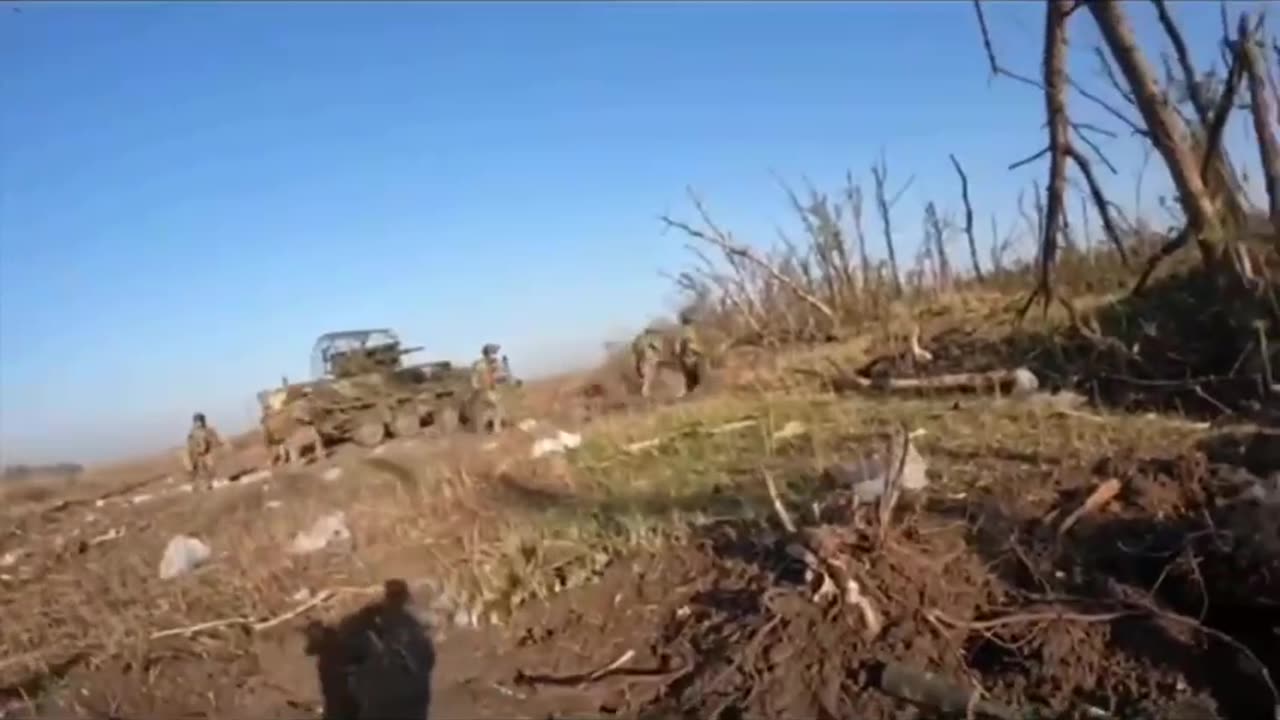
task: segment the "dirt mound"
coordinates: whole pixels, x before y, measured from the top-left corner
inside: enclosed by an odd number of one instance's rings
[[[577,694],[576,710],[645,717],[903,717],[904,695],[933,710],[963,710],[970,701],[989,717],[1161,717],[1250,719],[1273,717],[1276,699],[1269,675],[1280,663],[1280,646],[1271,638],[1280,618],[1263,598],[1276,598],[1277,555],[1259,554],[1241,530],[1243,480],[1195,455],[1168,459],[1123,458],[1103,463],[1092,474],[1061,472],[1057,496],[1047,507],[1011,506],[989,497],[925,502],[903,510],[881,538],[874,511],[822,510],[823,522],[797,534],[740,520],[707,525],[678,553],[681,572],[631,573],[632,582],[609,586],[607,600],[613,613],[637,604],[658,612],[662,621],[581,627],[581,620],[540,625],[525,615],[523,634],[551,647],[594,646],[624,625],[633,653],[619,668],[606,665],[619,646],[594,658],[597,670],[559,676],[522,669],[506,681],[531,700],[550,687]],[[873,637],[862,614],[835,593],[824,599],[794,549],[798,537],[818,538],[824,555],[836,556],[882,617],[883,628]],[[1085,501],[1101,483],[1119,489],[1106,504]],[[591,607],[580,595],[562,601],[575,608]],[[1087,503],[1092,512],[1073,513]]]
[[[1223,291],[1221,279],[1201,270],[1170,274],[1152,283],[1141,295],[1128,295],[1079,315],[1080,324],[1047,330],[1014,329],[1012,333],[989,336],[974,330],[952,329],[928,340],[934,359],[929,372],[973,372],[1020,366],[1028,366],[1047,387],[1073,389],[1114,409],[1171,411],[1207,417],[1238,414],[1280,423],[1280,415],[1268,411],[1267,366],[1280,369],[1280,335],[1275,321],[1268,322],[1267,304],[1251,293],[1239,290]]]

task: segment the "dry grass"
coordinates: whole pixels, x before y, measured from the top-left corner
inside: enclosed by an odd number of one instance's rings
[[[843,342],[771,352],[739,349],[723,364],[724,391],[647,408],[630,397],[586,426],[584,445],[569,455],[530,459],[530,436],[513,429],[493,447],[479,435],[393,443],[376,455],[348,453],[337,459],[343,477],[327,482],[322,465],[277,475],[268,483],[233,485],[210,494],[175,492],[172,457],[119,466],[67,486],[46,485],[9,510],[13,527],[0,552],[25,551],[15,566],[0,569],[0,613],[9,620],[0,627],[0,685],[10,685],[77,656],[134,663],[195,651],[215,664],[254,654],[253,638],[238,624],[153,640],[157,632],[239,617],[259,621],[280,616],[302,603],[300,592],[344,591],[306,614],[332,616],[363,600],[364,590],[394,576],[429,580],[464,614],[500,623],[525,601],[591,581],[612,558],[679,538],[693,525],[725,517],[769,518],[772,513],[760,474],[767,469],[779,481],[787,502],[802,511],[820,494],[819,478],[825,466],[878,448],[875,435],[901,422],[926,431],[916,444],[938,472],[938,492],[1005,495],[1050,492],[1043,480],[1052,472],[1083,469],[1105,455],[1126,451],[1166,454],[1191,445],[1202,431],[1177,419],[1119,414],[1065,415],[1033,403],[984,397],[952,398],[841,397],[793,370],[859,364],[891,342],[887,334],[872,332]],[[984,291],[955,293],[909,310],[930,339],[960,328],[995,341],[1015,333],[1062,331],[1062,317],[1032,318],[1016,332],[1008,321],[1009,295]],[[524,389],[524,412],[568,420],[581,388],[603,376],[622,384],[617,366]],[[354,550],[295,556],[284,551],[292,537],[320,517],[342,510],[354,535]],[[214,559],[195,573],[168,582],[157,579],[157,564],[171,535],[194,534],[213,547]],[[805,431],[781,440],[775,433],[798,422]],[[139,505],[127,501],[141,492],[155,497]],[[658,442],[637,451],[627,446],[656,438]],[[96,541],[121,530],[123,537]]]

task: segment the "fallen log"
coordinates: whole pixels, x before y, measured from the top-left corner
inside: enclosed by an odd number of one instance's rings
[[[810,368],[798,368],[793,371],[800,374],[817,375],[827,380],[835,392],[862,391],[870,390],[909,393],[938,392],[963,392],[978,393],[986,391],[1010,395],[1026,395],[1038,390],[1039,382],[1034,373],[1024,367],[977,372],[953,373],[919,377],[882,377],[872,378],[856,373],[848,372],[837,366],[836,372],[828,375]]]

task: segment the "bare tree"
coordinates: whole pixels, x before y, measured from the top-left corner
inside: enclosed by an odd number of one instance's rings
[[[899,191],[890,198],[887,192],[888,173],[887,160],[883,152],[878,163],[873,163],[871,170],[875,186],[877,204],[882,223],[890,271],[895,295],[899,296],[903,295],[903,285],[898,263],[892,228],[891,213],[893,207],[914,181],[914,175],[910,177]]]
[[[1114,60],[1132,92],[1135,103],[1153,140],[1153,144],[1164,160],[1177,191],[1183,212],[1189,224],[1189,229],[1205,260],[1216,265],[1222,254],[1222,241],[1217,215],[1196,163],[1187,129],[1158,85],[1152,70],[1138,46],[1132,28],[1121,4],[1116,0],[1093,0],[1083,5],[1092,15]]]
[[[935,283],[939,288],[944,290],[950,287],[952,280],[950,263],[945,249],[946,225],[940,217],[934,204],[931,200],[926,205],[924,213],[926,242],[925,246],[930,248],[929,257],[934,266]]]
[[[968,179],[960,163],[955,156],[951,153],[950,160],[960,180],[961,186],[961,195],[964,207],[964,228],[970,252],[971,260],[975,277],[981,283],[984,279],[978,256],[976,239],[974,229],[974,214],[970,197]]]
[[[1260,34],[1251,29],[1247,13],[1242,13],[1239,20],[1237,41],[1243,74],[1247,77],[1250,93],[1252,121],[1259,146],[1260,158],[1264,173],[1264,181],[1269,203],[1269,217],[1280,248],[1280,145],[1270,124],[1271,114],[1270,99],[1266,79],[1266,65],[1260,45]]]

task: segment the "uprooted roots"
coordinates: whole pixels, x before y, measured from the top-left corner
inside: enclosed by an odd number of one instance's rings
[[[744,717],[776,716],[896,718],[909,700],[933,712],[974,712],[976,717],[1124,717],[1270,718],[1278,702],[1270,674],[1280,655],[1269,629],[1280,617],[1240,605],[1264,589],[1245,585],[1270,576],[1258,564],[1280,565],[1231,533],[1242,526],[1241,508],[1213,510],[1214,503],[1239,490],[1212,479],[1202,457],[1171,463],[1121,463],[1099,469],[1122,482],[1107,513],[1088,512],[1059,535],[1063,519],[1081,504],[1081,492],[1068,492],[1048,515],[1019,521],[970,504],[962,508],[935,507],[898,515],[888,527],[867,507],[836,522],[780,532],[737,522],[706,527],[698,551],[715,558],[714,571],[672,616],[659,643],[687,669],[639,709],[652,716]],[[1233,627],[1211,608],[1220,602]]]

